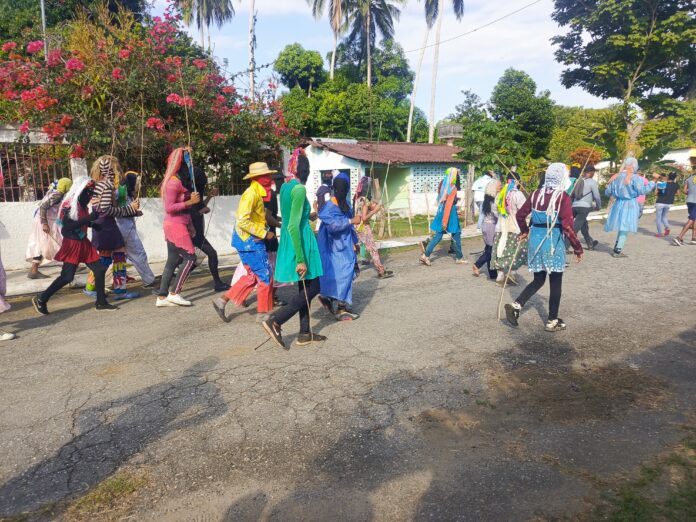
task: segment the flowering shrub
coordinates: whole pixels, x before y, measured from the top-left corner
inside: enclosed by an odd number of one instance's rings
[[[171,7],[165,14],[141,25],[127,12],[111,13],[106,9],[97,9],[90,17],[84,16],[52,30],[49,41],[54,43],[45,58],[43,42],[6,42],[0,48],[0,121],[16,123],[24,135],[31,129],[41,129],[53,140],[73,143],[73,156],[91,159],[112,150],[128,168],[138,169],[142,155],[147,171],[162,173],[165,160],[172,147],[186,144],[190,131],[191,145],[198,160],[217,165],[229,165],[231,158],[237,163],[229,171],[234,177],[240,176],[245,165],[257,160],[263,151],[276,149],[278,145],[295,140],[296,132],[289,128],[279,104],[275,100],[275,89],[267,88],[254,100],[243,97],[222,74],[218,65],[193,44],[180,25],[181,16]],[[190,125],[186,127],[186,114]]]

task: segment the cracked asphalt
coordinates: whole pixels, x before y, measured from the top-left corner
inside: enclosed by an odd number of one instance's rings
[[[368,520],[540,520],[588,517],[604,486],[666,451],[696,427],[696,339],[693,273],[696,246],[673,247],[652,235],[653,216],[645,216],[639,235],[629,237],[626,260],[609,257],[610,236],[593,223],[593,234],[605,245],[566,272],[561,314],[569,325],[566,333],[543,333],[548,287],[528,305],[516,330],[496,321],[499,288],[442,254],[430,268],[417,265],[417,251],[393,252],[387,260],[397,277],[382,281],[368,268],[356,282],[355,307],[363,316],[353,323],[336,323],[315,305],[312,326],[330,338],[326,343],[282,351],[266,339],[252,309],[238,312],[230,324],[221,323],[209,303],[214,294],[204,273],[195,278],[184,293],[196,303],[192,309],[155,309],[151,295],[120,305],[116,313],[97,313],[81,294],[59,294],[50,304],[52,315],[38,318],[26,299],[15,302],[12,311],[0,317],[3,327],[18,332],[19,338],[0,347],[0,518],[28,513],[28,519],[64,518],[64,507],[121,469],[146,473],[149,481],[127,505],[127,515],[138,520]],[[295,340],[297,320],[286,325],[286,340]],[[469,252],[481,250],[481,239],[464,243]],[[684,222],[685,213],[674,213],[675,222]]]

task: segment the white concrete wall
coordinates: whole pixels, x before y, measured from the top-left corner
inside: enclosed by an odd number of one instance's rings
[[[21,269],[29,265],[25,262],[25,253],[27,242],[33,221],[33,216],[38,203],[0,203],[0,249],[4,266],[8,270]],[[235,218],[240,196],[219,196],[210,202],[211,213],[206,216],[207,238],[221,255],[233,254],[234,250],[230,245]],[[161,199],[141,199],[144,216],[137,218],[137,228],[151,262],[163,261],[167,258],[162,226],[164,214]]]

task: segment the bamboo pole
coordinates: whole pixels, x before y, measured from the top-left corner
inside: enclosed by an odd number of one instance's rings
[[[412,185],[410,180],[409,179],[408,188],[408,213],[409,227],[411,236],[415,235],[414,234],[412,219],[412,196],[411,191]]]
[[[385,176],[384,191],[385,198],[387,203],[385,208],[387,216],[387,225],[388,235],[391,239],[392,236],[391,223],[391,217],[389,209],[390,203],[388,189],[388,179],[390,168],[391,163],[389,160]]]
[[[428,234],[430,230],[431,220],[430,214],[429,195],[430,187],[429,183],[426,182],[424,185],[424,193],[426,208],[427,221],[428,227],[426,233]]]

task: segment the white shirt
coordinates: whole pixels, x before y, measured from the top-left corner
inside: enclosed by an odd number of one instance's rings
[[[492,179],[492,177],[486,174],[477,179],[472,185],[472,190],[474,193],[474,202],[482,202],[485,198],[485,189],[488,184]]]

